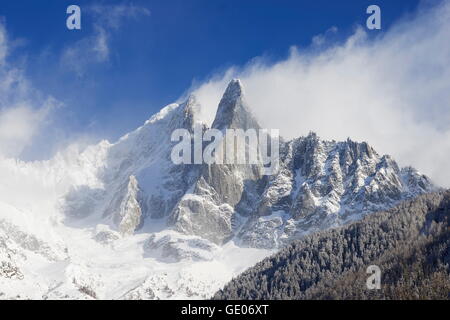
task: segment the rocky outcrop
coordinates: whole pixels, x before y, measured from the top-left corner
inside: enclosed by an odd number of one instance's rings
[[[112,215],[113,221],[122,235],[129,235],[134,233],[142,223],[142,210],[141,206],[142,200],[142,196],[135,176],[131,175],[126,183],[125,182],[116,194],[105,213],[107,215]]]
[[[18,253],[14,250],[13,250],[8,247],[8,239],[4,238],[0,236],[0,277],[10,279],[21,280],[23,279],[23,275],[21,271],[14,261],[14,257]],[[1,288],[0,291],[1,294]]]
[[[305,137],[299,138],[286,143],[281,149],[281,168],[278,174],[272,177],[258,204],[257,214],[251,217],[241,230],[239,236],[243,244],[254,247],[271,247],[275,244],[286,244],[295,239],[312,232],[338,226],[361,218],[366,214],[392,207],[403,200],[436,190],[434,186],[428,178],[412,168],[400,169],[395,161],[389,156],[380,156],[366,143],[357,143],[349,139],[345,142],[321,141],[314,132]],[[266,227],[270,223],[276,225],[278,232],[273,232]],[[267,246],[267,238],[272,238],[271,245]]]
[[[212,241],[217,244],[221,244],[232,238],[235,232],[233,222],[237,208],[244,215],[252,214],[257,189],[263,190],[265,182],[262,176],[262,165],[254,164],[245,165],[239,164],[201,164],[200,175],[190,191],[183,197],[174,209],[171,220],[177,230],[181,232],[200,236]],[[212,128],[224,132],[228,129],[259,129],[260,127],[249,110],[244,99],[242,86],[239,80],[231,81],[220,102]]]

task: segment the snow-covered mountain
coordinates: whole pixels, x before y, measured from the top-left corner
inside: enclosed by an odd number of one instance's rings
[[[400,168],[391,157],[378,155],[367,143],[322,141],[314,133],[289,141],[280,140],[280,156],[277,173],[269,176],[263,174],[264,164],[175,164],[170,158],[175,142],[171,141],[172,131],[183,128],[194,134],[211,128],[223,131],[227,129],[260,129],[259,125],[246,103],[241,82],[234,79],[228,86],[218,107],[214,121],[210,124],[202,118],[202,107],[192,95],[183,104],[171,104],[152,117],[142,126],[113,144],[104,141],[80,151],[72,146],[48,161],[27,163],[11,159],[0,160],[0,298],[144,298],[207,298],[234,276],[289,242],[306,234],[344,224],[359,219],[369,213],[389,208],[402,201],[436,189],[428,179],[412,168]]]

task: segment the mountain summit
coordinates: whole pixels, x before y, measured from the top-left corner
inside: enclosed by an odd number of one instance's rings
[[[256,129],[261,128],[249,110],[244,97],[244,90],[241,81],[237,79],[233,79],[229,84],[219,104],[215,119],[211,127],[219,130],[228,128],[237,129],[242,129],[246,130],[251,128]]]

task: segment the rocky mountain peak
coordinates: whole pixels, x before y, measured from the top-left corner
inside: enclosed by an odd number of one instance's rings
[[[95,196],[85,197],[89,207],[104,207],[103,203],[108,203],[105,217],[116,217],[115,225],[123,233],[131,233],[149,218],[167,218],[168,225],[183,234],[198,236],[220,245],[233,238],[250,247],[276,248],[306,234],[359,219],[370,213],[392,207],[399,202],[433,190],[433,185],[428,179],[412,169],[400,169],[394,159],[388,156],[380,156],[366,142],[323,140],[315,133],[289,141],[280,141],[280,170],[269,177],[260,175],[262,166],[225,164],[177,165],[170,160],[171,148],[170,136],[173,130],[181,128],[192,130],[202,119],[195,120],[202,108],[192,94],[184,104],[167,106],[143,128],[130,135],[129,138],[110,147],[105,174],[110,179],[101,181],[106,185],[103,200],[93,201],[98,198],[96,191],[91,191]],[[212,127],[219,130],[260,128],[246,103],[242,83],[238,80],[232,80],[223,94]],[[85,193],[81,188],[81,194],[68,204],[76,203],[78,209]]]
[[[244,89],[242,83],[239,79],[232,79],[228,85],[223,97],[226,99],[235,99],[243,96],[244,94]]]
[[[194,118],[198,113],[200,109],[200,105],[195,95],[191,94],[183,105],[183,110],[185,117],[194,120]]]
[[[242,129],[246,130],[250,128],[258,129],[260,126],[252,114],[248,107],[244,97],[244,90],[241,81],[237,79],[233,79],[229,84],[219,104],[215,119],[212,125],[212,128],[222,130],[227,128]]]

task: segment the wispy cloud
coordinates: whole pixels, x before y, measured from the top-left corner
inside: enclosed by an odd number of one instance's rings
[[[95,4],[88,8],[88,12],[91,12],[96,18],[97,24],[105,28],[116,29],[120,27],[125,19],[137,19],[143,16],[150,16],[150,11],[144,7],[136,6],[133,4],[106,5]]]
[[[246,90],[248,102],[264,126],[279,129],[286,138],[307,134],[311,129],[326,139],[345,139],[349,137],[359,140],[366,140],[381,152],[394,155],[402,165],[412,165],[430,176],[441,185],[450,186],[450,62],[450,3],[446,1],[432,8],[423,8],[414,16],[399,22],[388,30],[374,38],[361,26],[346,41],[339,43],[325,43],[321,50],[317,50],[317,44],[323,45],[328,37],[320,36],[314,40],[310,48],[292,48],[289,58],[271,65],[257,59],[246,67],[240,68],[235,67],[220,76],[216,76],[196,89],[199,101],[213,114],[225,86],[231,77],[242,78]]]
[[[335,26],[330,27],[325,33],[317,35],[312,38],[312,45],[315,46],[321,46],[325,44],[329,38],[331,36],[337,33],[338,32],[338,28]]]
[[[95,4],[83,10],[83,14],[88,14],[92,16],[94,22],[93,33],[88,36],[81,39],[75,43],[65,48],[62,53],[61,58],[61,66],[67,70],[75,72],[80,78],[84,75],[88,67],[94,64],[103,63],[109,61],[110,53],[110,43],[113,32],[120,28],[123,22],[128,19],[137,19],[143,16],[149,16],[150,12],[148,9],[131,4],[109,5],[105,5]]]
[[[34,137],[44,125],[54,105],[52,100],[47,100],[45,105],[38,109],[35,109],[25,102],[0,110],[0,155],[8,157],[18,157],[24,149],[32,143]]]
[[[0,66],[4,65],[6,56],[7,54],[7,34],[4,26],[2,21],[0,19]]]
[[[20,155],[24,149],[32,143],[34,138],[39,132],[48,122],[52,110],[61,104],[56,100],[50,96],[45,97],[33,87],[24,74],[23,70],[8,63],[8,58],[11,48],[6,29],[3,23],[0,22],[0,157],[16,157]]]
[[[61,67],[68,71],[75,72],[80,77],[84,75],[87,68],[93,64],[106,62],[109,58],[109,41],[107,32],[102,27],[95,27],[95,33],[78,41],[74,44],[64,49],[61,58]]]

